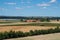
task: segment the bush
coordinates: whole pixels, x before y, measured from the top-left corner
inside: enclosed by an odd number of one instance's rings
[[[41,35],[45,34],[56,33],[60,32],[60,29],[58,25],[55,29],[42,30],[34,30],[36,31],[31,30],[28,32],[24,32],[26,33],[19,31],[16,32],[11,30],[12,31],[8,32],[0,33],[0,40],[11,38],[24,37],[36,35],[40,35],[43,34]]]
[[[32,30],[30,30],[29,34],[30,32],[30,36],[33,36],[34,35],[34,31]]]
[[[30,33],[28,32],[26,32],[24,33],[25,37],[30,36]]]
[[[2,32],[1,34],[0,32],[0,40],[3,40],[3,36],[4,37]]]
[[[16,31],[16,36],[19,37],[24,37],[25,36],[23,32],[19,31],[17,33]]]
[[[3,35],[4,37],[2,38],[6,39],[9,38],[8,33],[9,32],[4,32]]]

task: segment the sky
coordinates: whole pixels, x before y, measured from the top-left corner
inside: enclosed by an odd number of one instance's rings
[[[59,16],[60,18],[60,0],[0,0],[0,16]]]

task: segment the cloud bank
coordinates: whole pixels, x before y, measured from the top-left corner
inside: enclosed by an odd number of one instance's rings
[[[52,3],[56,2],[56,0],[51,0],[50,3]]]
[[[45,8],[52,5],[50,4],[53,3],[54,3],[58,0],[51,0],[47,3],[39,3],[35,5],[39,7],[44,7]]]
[[[12,5],[16,5],[16,3],[12,2],[7,2],[4,4]]]

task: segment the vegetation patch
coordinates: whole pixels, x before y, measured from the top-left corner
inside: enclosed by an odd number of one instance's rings
[[[35,31],[31,30],[28,32],[17,31],[17,32],[10,30],[12,31],[0,33],[0,40],[12,38],[23,37],[32,36],[37,35],[41,35],[54,33],[60,33],[60,28],[58,26],[54,29],[51,29],[53,28],[46,30],[33,30]]]
[[[26,24],[14,24],[2,25],[0,26],[60,26],[60,23],[30,23]]]

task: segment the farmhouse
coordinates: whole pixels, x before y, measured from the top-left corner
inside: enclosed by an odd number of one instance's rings
[[[26,22],[36,22],[36,20],[26,20]]]

